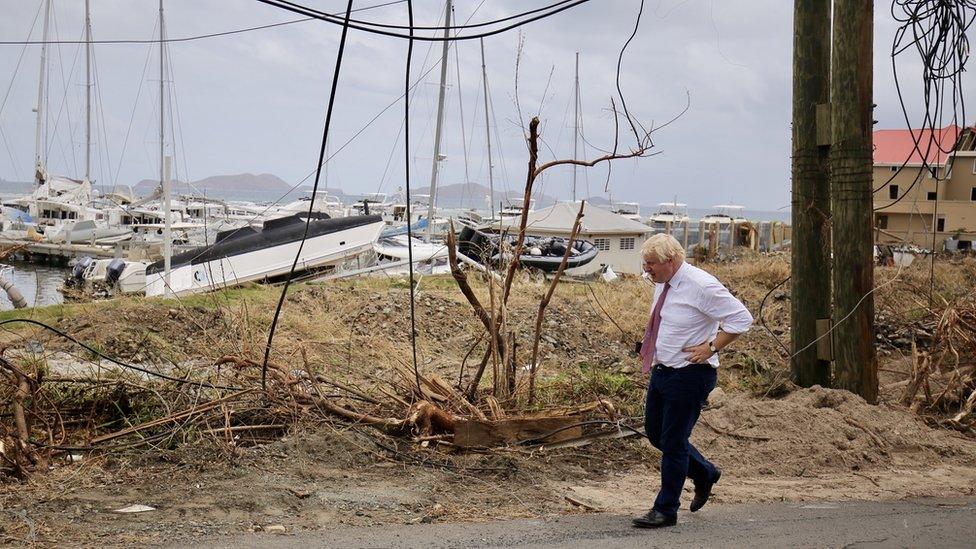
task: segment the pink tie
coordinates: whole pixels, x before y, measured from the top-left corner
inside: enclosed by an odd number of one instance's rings
[[[661,310],[670,287],[669,283],[665,283],[664,288],[652,312],[650,320],[646,329],[641,348],[642,366],[643,373],[649,373],[653,365],[653,361],[656,349],[656,343],[661,321]]]

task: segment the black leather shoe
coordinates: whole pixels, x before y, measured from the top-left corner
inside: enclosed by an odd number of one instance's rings
[[[677,521],[676,517],[668,517],[652,509],[643,516],[633,519],[632,523],[635,528],[657,528],[671,526],[675,525]]]
[[[721,476],[721,470],[716,467],[716,474],[713,480],[710,482],[695,486],[695,495],[690,504],[690,511],[695,512],[702,508],[707,502],[711,494],[712,488],[719,480]]]

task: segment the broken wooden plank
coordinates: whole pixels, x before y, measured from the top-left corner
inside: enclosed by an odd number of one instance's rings
[[[581,437],[583,427],[577,424],[584,420],[579,416],[562,416],[558,417],[518,418],[501,419],[494,421],[470,420],[460,420],[456,422],[453,443],[464,448],[492,447],[513,444],[523,441],[539,439],[540,442],[556,442]]]

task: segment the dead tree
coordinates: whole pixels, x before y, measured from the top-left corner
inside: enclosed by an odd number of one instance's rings
[[[513,397],[517,385],[516,334],[508,329],[508,303],[516,273],[520,265],[519,259],[524,250],[529,206],[535,182],[544,171],[560,165],[573,165],[592,167],[603,162],[648,156],[653,145],[649,130],[642,135],[635,130],[636,145],[627,152],[619,152],[616,138],[613,147],[602,156],[591,160],[561,159],[539,164],[538,154],[539,128],[540,120],[534,116],[529,124],[527,140],[529,154],[522,210],[514,245],[508,254],[511,258],[505,270],[499,299],[495,300],[493,279],[489,276],[490,292],[492,299],[491,310],[487,311],[475,295],[458,265],[456,253],[456,238],[452,228],[448,244],[452,272],[462,292],[471,305],[476,315],[489,332],[489,345],[466,394],[471,402],[477,401],[477,388],[489,361],[497,361],[498,367],[493,370],[493,396],[503,402]],[[533,396],[538,346],[538,339],[541,335],[540,320],[569,258],[565,256],[560,270],[550,286],[537,318],[537,326],[533,348],[533,364],[530,374],[530,400]],[[578,234],[579,216],[582,216],[582,205],[571,236],[571,242]],[[611,100],[616,126],[619,131],[618,112]],[[632,128],[641,126],[627,116]]]

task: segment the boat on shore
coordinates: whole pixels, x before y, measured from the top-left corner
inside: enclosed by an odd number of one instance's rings
[[[168,285],[165,278],[164,261],[158,261],[146,267],[146,296],[178,295],[205,292],[259,280],[270,280],[288,273],[301,246],[295,273],[310,271],[337,264],[352,256],[372,248],[384,226],[382,218],[378,215],[315,219],[305,219],[301,214],[266,221],[259,231],[247,226],[217,234],[216,243],[172,256]],[[309,229],[302,245],[307,222]]]
[[[524,251],[519,257],[519,261],[522,265],[538,269],[545,272],[554,272],[558,269],[567,250],[567,246],[571,246],[566,270],[585,265],[594,259],[598,253],[596,246],[591,241],[576,239],[570,244],[567,238],[551,236],[526,236],[524,243]],[[515,237],[511,235],[502,236],[497,234],[483,232],[466,225],[458,235],[458,250],[464,255],[477,261],[495,264],[506,258],[511,256],[511,250],[515,242]]]

